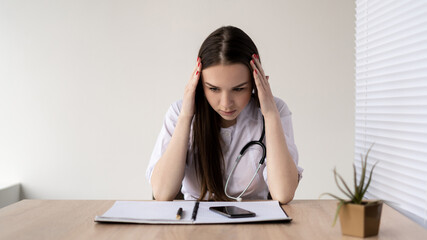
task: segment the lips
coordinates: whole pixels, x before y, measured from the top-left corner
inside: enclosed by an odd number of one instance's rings
[[[236,111],[237,110],[229,111],[224,111],[220,110],[221,114],[226,116],[230,116],[234,114]]]

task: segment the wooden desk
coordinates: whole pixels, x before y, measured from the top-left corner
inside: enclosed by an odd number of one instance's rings
[[[127,224],[102,224],[94,222],[94,216],[102,214],[112,206],[115,201],[107,200],[24,200],[7,207],[0,209],[0,239],[131,239],[212,239],[216,240],[237,239],[247,240],[252,239],[262,240],[269,239],[359,239],[341,235],[339,223],[333,228],[331,227],[336,207],[336,200],[296,200],[287,205],[282,206],[285,210],[294,220],[290,223],[225,224],[213,225],[149,225]],[[368,239],[427,239],[427,230],[418,225],[388,206],[384,204],[379,235]]]

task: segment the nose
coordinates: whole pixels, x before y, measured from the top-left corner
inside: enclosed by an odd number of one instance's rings
[[[224,91],[221,96],[221,100],[220,104],[224,109],[225,110],[231,110],[230,108],[232,107],[234,102],[232,94]]]

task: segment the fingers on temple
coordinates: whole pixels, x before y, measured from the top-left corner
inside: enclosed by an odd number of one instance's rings
[[[197,59],[196,65],[193,71],[192,76],[192,81],[191,81],[194,88],[197,86],[198,81],[200,77],[201,71],[201,60],[199,56]]]
[[[253,69],[253,71],[252,72],[255,79],[255,84],[256,82],[257,87],[263,86],[263,80],[262,75],[259,70],[259,69],[256,65],[254,61],[255,60],[251,60],[251,63],[250,63]]]
[[[255,81],[255,84],[258,90],[260,92],[259,90],[262,89],[264,89],[264,85],[261,79],[259,71],[256,69],[254,69],[253,72],[254,77]]]
[[[263,77],[264,75],[264,71],[259,60],[259,56],[257,54],[253,54],[252,57],[254,64],[257,68],[261,74]]]
[[[250,64],[251,65],[253,69],[252,73],[253,72],[255,78],[256,78],[260,75],[258,75],[259,73],[258,69],[253,59],[252,61],[251,59]]]

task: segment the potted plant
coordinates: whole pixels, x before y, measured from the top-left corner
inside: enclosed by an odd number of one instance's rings
[[[371,150],[373,145],[372,143],[365,156],[361,156],[361,172],[360,181],[357,183],[356,176],[357,174],[355,164],[353,164],[354,182],[354,187],[353,192],[348,186],[340,174],[337,173],[336,168],[333,170],[335,181],[340,191],[351,200],[346,200],[330,193],[324,193],[321,195],[328,195],[338,200],[339,201],[332,226],[334,226],[339,214],[342,234],[359,237],[365,237],[377,235],[379,228],[382,208],[383,200],[369,201],[363,199],[363,198],[370,184],[374,168],[378,162],[373,165],[370,171],[367,181],[365,176],[367,172],[367,161],[369,153]]]

